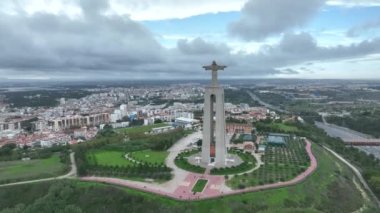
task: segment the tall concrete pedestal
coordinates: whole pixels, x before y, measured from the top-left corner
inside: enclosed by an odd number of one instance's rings
[[[207,70],[212,70],[212,84],[210,87],[206,87],[204,98],[204,106],[203,129],[202,156],[202,162],[206,164],[215,163],[215,166],[220,167],[224,166],[225,164],[227,153],[227,149],[225,139],[226,135],[225,130],[225,122],[224,99],[224,89],[218,85],[217,78],[217,70],[223,70],[226,66],[219,66],[214,62],[209,66],[203,66]],[[215,121],[214,118],[214,110],[215,112]]]

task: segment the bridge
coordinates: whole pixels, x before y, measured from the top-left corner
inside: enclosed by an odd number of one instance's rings
[[[367,139],[360,138],[356,139],[344,139],[344,141],[347,145],[356,146],[380,146],[380,139]]]

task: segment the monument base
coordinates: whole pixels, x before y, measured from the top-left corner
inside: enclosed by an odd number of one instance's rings
[[[200,153],[198,153],[188,157],[188,162],[193,165],[200,166],[204,168],[226,168],[240,165],[243,161],[238,155],[234,154],[228,154],[227,158],[226,158],[224,163],[221,164],[214,161],[215,162],[206,163],[201,161],[201,157]]]

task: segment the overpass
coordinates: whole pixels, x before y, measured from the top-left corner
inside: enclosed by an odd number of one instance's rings
[[[347,139],[343,140],[347,145],[358,146],[380,146],[380,139],[365,139],[359,138],[361,139]]]

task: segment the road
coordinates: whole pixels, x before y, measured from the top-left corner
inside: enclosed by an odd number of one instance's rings
[[[333,124],[328,123],[325,118],[325,115],[322,115],[322,119],[323,123],[321,122],[315,122],[316,126],[320,128],[325,130],[328,135],[332,137],[339,137],[343,140],[364,140],[372,138],[371,136],[354,130],[347,128],[343,127]]]
[[[268,108],[273,110],[276,111],[283,113],[289,113],[288,111],[278,108],[280,107],[274,106],[272,105],[263,101],[258,97],[256,95],[249,91],[247,91],[247,92],[253,100],[257,101],[258,102],[262,105],[263,105]]]
[[[360,141],[364,141],[368,139],[368,136],[362,133],[358,132],[342,127],[332,124],[325,123],[319,122],[315,122],[315,125],[319,128],[323,129],[329,136],[334,137],[338,137],[342,139],[344,141],[350,141],[355,140]]]
[[[61,179],[72,178],[77,176],[77,170],[75,162],[74,153],[73,151],[72,153],[70,153],[71,168],[69,172],[66,174],[61,176],[49,178],[40,179],[25,181],[11,183],[5,184],[0,185],[0,187],[12,186],[16,185],[20,185],[34,183],[49,181]]]
[[[332,154],[344,163],[351,168],[354,173],[358,178],[361,183],[365,188],[371,195],[375,201],[378,206],[379,208],[380,206],[380,202],[378,199],[367,184],[363,177],[362,176],[359,170],[349,162],[341,156],[334,151],[329,148],[325,146],[322,147]]]

